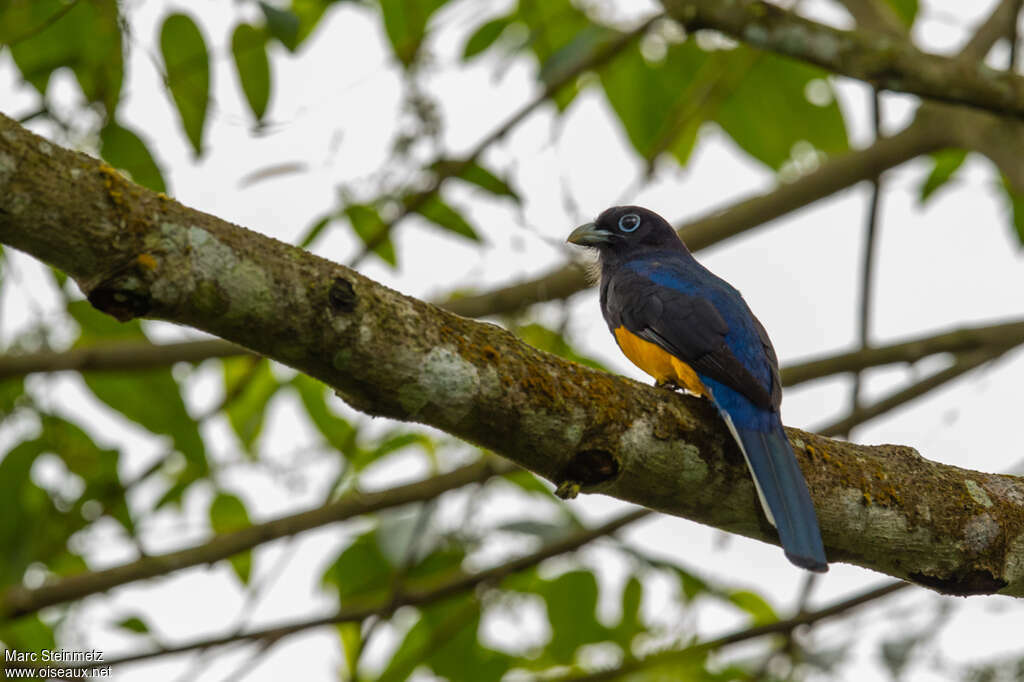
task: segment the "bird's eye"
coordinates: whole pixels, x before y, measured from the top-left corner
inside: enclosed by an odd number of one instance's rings
[[[618,224],[620,230],[627,233],[635,231],[640,224],[641,220],[637,214],[629,213],[620,217]]]

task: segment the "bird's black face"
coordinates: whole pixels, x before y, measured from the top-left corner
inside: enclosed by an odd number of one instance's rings
[[[633,251],[639,248],[674,249],[685,248],[672,226],[659,215],[647,209],[636,206],[619,206],[610,208],[601,213],[593,223],[588,223],[575,229],[567,239],[570,243],[597,248],[603,256]]]

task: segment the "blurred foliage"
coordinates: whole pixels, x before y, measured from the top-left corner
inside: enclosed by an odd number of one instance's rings
[[[360,492],[367,472],[412,463],[432,473],[480,452],[422,428],[375,423],[343,407],[324,384],[261,359],[240,357],[208,361],[222,393],[207,412],[195,408],[186,386],[205,370],[191,367],[83,373],[79,381],[104,414],[157,444],[161,453],[142,474],[100,426],[56,411],[38,382],[0,381],[0,418],[12,426],[0,456],[0,588],[85,572],[91,567],[75,538],[111,524],[123,540],[136,543],[140,523],[158,512],[184,518],[184,502],[202,495],[209,533],[225,534],[250,526],[252,499],[222,487],[221,473],[231,463],[276,471],[282,453],[268,453],[261,443],[270,425],[270,406],[280,401],[298,411],[299,421],[288,425],[299,449],[324,454],[335,464],[324,501]],[[223,36],[213,36],[201,17],[165,9],[151,54],[180,130],[138,129],[121,110],[125,63],[140,39],[131,32],[133,4],[108,0],[0,0],[0,54],[9,53],[20,79],[38,94],[38,117],[69,128],[50,105],[52,76],[68,68],[81,92],[81,110],[96,115],[91,150],[144,186],[167,192],[167,171],[150,146],[156,136],[172,136],[199,159],[210,146],[212,72],[218,58],[228,61],[254,128],[273,120],[275,63],[299,52],[331,13],[344,7],[376,17],[402,75],[414,121],[393,145],[408,174],[382,175],[371,191],[340,188],[338,201],[306,229],[297,242],[313,247],[329,228],[348,229],[385,264],[399,266],[389,229],[397,217],[412,212],[425,224],[475,244],[482,240],[467,211],[449,196],[451,185],[501,199],[518,210],[525,199],[506,168],[441,152],[425,163],[406,153],[409,140],[438,137],[436,108],[419,90],[419,78],[437,65],[432,40],[448,12],[472,4],[467,0],[309,0],[238,2],[236,19]],[[757,592],[725,585],[615,540],[602,548],[629,567],[621,582],[607,581],[599,561],[585,553],[524,570],[432,603],[404,609],[392,625],[394,644],[380,670],[367,670],[362,655],[374,628],[362,622],[337,625],[348,675],[400,681],[421,670],[449,680],[499,681],[510,669],[555,676],[632,663],[657,652],[676,652],[624,677],[635,681],[767,679],[761,659],[743,659],[724,664],[695,648],[694,616],[709,603],[751,626],[778,622],[780,612]],[[650,165],[663,158],[687,165],[707,125],[717,126],[745,154],[771,171],[848,150],[847,126],[825,71],[707,34],[685,35],[663,20],[598,69],[588,67],[594,55],[630,30],[571,0],[520,0],[463,19],[456,59],[505,70],[511,62],[528,62],[538,85],[550,87],[582,69],[553,93],[554,108],[562,115],[586,87],[601,93],[639,160]],[[519,554],[580,532],[583,526],[543,481],[519,470],[464,495],[465,517],[461,523],[441,522],[424,508],[415,514],[383,512],[364,518],[324,562],[321,586],[340,606],[379,605],[464,578],[513,546]],[[64,293],[64,275],[54,273],[67,315],[43,325],[70,328],[72,347],[150,343],[144,324],[117,322]],[[21,650],[51,649],[69,608],[0,624],[0,643]],[[549,324],[506,319],[513,332],[534,346],[591,367],[602,368]],[[932,168],[918,191],[923,203],[954,178],[967,152],[949,149],[932,154]],[[536,616],[544,623],[533,644],[493,640],[488,622]],[[928,637],[922,632],[889,641],[879,654],[895,678]],[[966,669],[961,677],[972,680],[1024,679],[1020,660]],[[260,569],[258,549],[228,559],[241,589],[252,589]],[[794,659],[794,678],[813,667],[823,671],[847,654],[839,647]],[[147,615],[110,617],[113,627],[136,637],[152,636]],[[514,497],[517,516],[497,518],[481,513],[481,498]],[[1024,200],[1003,182],[1014,230],[1024,244]],[[228,429],[238,461],[215,452],[211,421]],[[20,352],[50,345],[47,331],[28,330],[10,346]],[[908,27],[919,13],[917,0],[884,0]],[[135,487],[155,486],[157,495],[134,496]],[[672,586],[654,596],[654,583],[667,580]],[[0,287],[14,287],[3,269]],[[422,191],[447,179],[436,194]]]

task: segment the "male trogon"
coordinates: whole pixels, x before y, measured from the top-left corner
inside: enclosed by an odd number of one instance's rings
[[[744,454],[768,520],[776,527],[786,555],[794,564],[813,571],[826,572],[827,564],[814,509],[800,468],[782,427],[780,414],[781,390],[775,352],[766,333],[737,290],[696,261],[668,222],[653,212],[633,205],[606,209],[594,222],[580,226],[568,237],[569,242],[598,249],[600,260],[600,300],[602,313],[622,352],[660,385],[680,387],[713,401]]]

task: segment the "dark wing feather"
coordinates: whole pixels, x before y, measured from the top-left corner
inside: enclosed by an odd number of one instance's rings
[[[761,407],[774,408],[779,404],[774,395],[778,383],[776,378],[771,388],[763,386],[731,351],[726,342],[729,326],[714,305],[705,298],[686,294],[657,284],[644,277],[631,277],[621,285],[609,287],[607,305],[614,315],[609,318],[609,324],[613,329],[620,324],[636,335],[660,347],[690,365],[695,371],[733,388]],[[763,341],[770,347],[766,334],[758,325]]]

